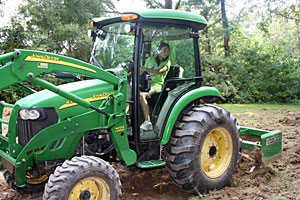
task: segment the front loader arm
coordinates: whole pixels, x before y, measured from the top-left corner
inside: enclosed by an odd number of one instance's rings
[[[15,184],[19,187],[24,187],[26,184],[26,172],[27,168],[32,166],[33,157],[37,155],[36,150],[44,146],[50,147],[57,138],[61,139],[66,138],[70,146],[70,141],[74,143],[74,139],[80,139],[84,133],[88,130],[98,129],[102,122],[101,128],[111,129],[110,136],[114,144],[119,157],[128,165],[133,165],[136,161],[136,153],[130,149],[125,127],[126,121],[125,105],[127,90],[127,80],[124,80],[112,74],[85,62],[63,56],[42,52],[26,50],[16,50],[10,53],[0,56],[0,90],[23,81],[30,81],[84,107],[95,110],[73,117],[53,125],[45,129],[38,133],[23,147],[16,143],[17,131],[17,127],[16,123],[19,109],[19,104],[12,105],[13,109],[9,121],[0,119],[0,123],[7,123],[9,128],[8,134],[4,136],[0,135],[0,144],[3,142],[2,148],[0,148],[0,155],[5,161],[7,166],[13,167],[11,173],[15,173],[16,180]],[[98,107],[93,106],[90,102],[72,93],[50,83],[37,76],[41,74],[54,73],[57,72],[66,72],[84,75],[110,83],[113,87],[115,91],[113,96],[109,95],[106,99],[108,103],[105,101]],[[0,116],[3,111],[4,102],[0,102]],[[59,158],[66,158],[70,156],[66,154],[62,155],[60,154]],[[81,123],[82,121],[86,122],[92,119],[94,123]],[[43,155],[48,153],[47,148],[45,147]],[[98,113],[104,114],[106,116],[101,118]],[[52,134],[55,132],[60,132],[63,134]],[[106,122],[104,127],[103,124],[104,117]],[[60,149],[64,150],[63,148],[58,148],[57,153]],[[112,107],[107,110],[106,107]],[[51,149],[52,153],[55,150]]]
[[[107,113],[91,105],[91,103],[69,92],[60,89],[54,85],[37,77],[38,75],[47,73],[62,72],[67,72],[85,75],[94,78],[105,81],[113,85],[120,90],[121,87],[126,84],[117,77],[108,72],[105,71],[92,65],[79,60],[59,55],[48,53],[36,51],[24,50],[14,50],[16,51],[0,56],[0,63],[5,64],[0,69],[0,89],[2,89],[15,84],[19,82],[26,81],[31,81],[38,85],[70,100],[86,108],[90,108],[99,112],[103,114],[107,114]]]
[[[5,54],[0,57],[0,62],[3,66],[0,69],[0,89],[3,89],[7,87],[23,81],[32,81],[32,78],[44,73],[65,72],[73,73],[78,74],[89,76],[93,78],[102,80],[110,83],[117,86],[120,84],[120,79],[112,74],[94,66],[85,62],[75,59],[59,55],[48,53],[36,51],[26,50],[14,50],[13,52]]]

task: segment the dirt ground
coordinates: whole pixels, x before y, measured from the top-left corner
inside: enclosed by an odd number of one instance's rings
[[[263,110],[257,113],[253,113],[235,114],[238,120],[240,125],[270,130],[280,129],[283,134],[283,144],[282,159],[266,166],[255,160],[256,153],[251,152],[250,156],[242,156],[238,165],[238,169],[233,176],[232,180],[224,189],[217,191],[212,191],[207,194],[190,195],[182,191],[171,181],[165,168],[161,168],[152,170],[141,170],[134,167],[127,168],[119,164],[114,164],[121,178],[123,194],[123,199],[127,200],[131,200],[135,199],[140,200],[183,200],[187,199],[191,200],[202,199],[226,199],[237,200],[241,199],[245,200],[274,199],[293,199],[300,200],[300,110],[293,110],[284,109],[280,110]],[[42,193],[31,195],[21,195],[9,188],[0,172],[0,200],[12,200],[23,199],[38,200],[42,199]],[[10,115],[6,111],[5,115]]]

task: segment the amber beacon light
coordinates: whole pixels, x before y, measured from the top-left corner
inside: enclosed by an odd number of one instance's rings
[[[134,14],[123,14],[121,17],[122,20],[125,21],[133,20],[138,18],[138,15]]]

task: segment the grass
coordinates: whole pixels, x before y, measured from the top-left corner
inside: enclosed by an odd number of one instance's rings
[[[289,110],[300,111],[300,104],[222,104],[221,106],[228,110],[232,113],[234,114],[239,113],[243,113],[252,112],[256,113],[261,111],[274,110]]]

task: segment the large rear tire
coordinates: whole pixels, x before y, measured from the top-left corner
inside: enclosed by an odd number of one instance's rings
[[[171,179],[184,190],[190,193],[205,192],[210,190],[223,188],[231,178],[234,170],[238,161],[240,145],[239,144],[239,130],[236,119],[226,110],[224,108],[212,105],[187,107],[181,114],[176,123],[169,142],[166,149],[166,166],[169,172]]]
[[[75,200],[79,199],[112,200],[117,200],[121,198],[121,183],[119,177],[117,173],[110,164],[99,158],[91,156],[83,156],[81,157],[75,157],[70,160],[65,161],[62,166],[57,167],[54,173],[50,177],[48,182],[45,187],[43,198],[45,200]]]

